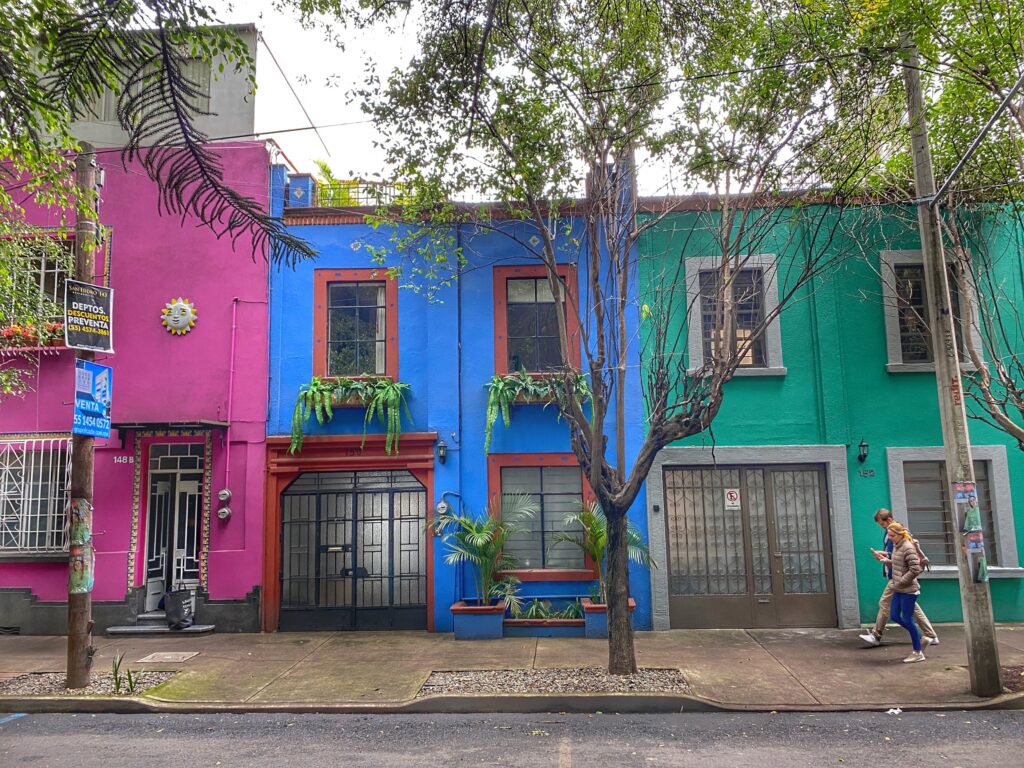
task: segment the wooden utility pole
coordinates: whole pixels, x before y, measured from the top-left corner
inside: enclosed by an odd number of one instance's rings
[[[958,343],[955,331],[955,321],[939,221],[917,49],[908,43],[905,48],[903,69],[911,134],[919,224],[927,297],[928,319],[931,331],[946,466],[947,492],[956,530],[956,555],[972,692],[979,697],[991,697],[1001,693],[1000,665],[985,560],[972,457],[961,381]],[[963,333],[970,333],[970,323],[962,323]]]
[[[89,684],[94,650],[91,644],[91,633],[93,628],[91,594],[93,583],[94,551],[92,541],[92,513],[94,458],[94,437],[73,434],[72,438],[69,519],[69,548],[67,688],[83,688]],[[76,280],[91,283],[95,280],[94,254],[97,237],[97,169],[93,145],[83,142],[75,163],[76,211],[74,250],[74,275]],[[95,356],[92,351],[77,350],[75,358],[92,361]]]

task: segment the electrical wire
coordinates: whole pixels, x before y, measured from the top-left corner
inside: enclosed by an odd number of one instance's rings
[[[329,158],[331,154],[327,145],[293,86],[291,81],[285,73],[271,48],[267,42],[261,31],[258,34],[259,39],[265,45],[270,56],[277,69],[286,82],[290,91],[303,112],[323,147]]]

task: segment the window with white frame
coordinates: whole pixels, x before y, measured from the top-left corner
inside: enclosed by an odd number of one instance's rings
[[[956,547],[960,546],[959,522],[955,518],[949,495],[950,479],[945,471],[944,449],[940,447],[887,448],[887,459],[892,510],[897,520],[906,523],[934,566],[956,566]],[[1019,562],[1005,446],[974,446],[972,450],[978,499],[989,566],[1000,568],[1017,568]]]
[[[721,354],[728,355],[745,345],[745,350],[740,356],[736,375],[781,375],[786,373],[782,357],[781,328],[778,318],[756,335],[765,318],[778,307],[778,293],[776,259],[773,254],[756,254],[742,257],[730,277],[731,296],[734,308],[734,328],[731,338],[719,340]],[[689,367],[693,370],[699,369],[709,359],[716,346],[716,327],[721,325],[718,309],[719,288],[722,277],[722,260],[716,257],[692,257],[686,259],[687,318]]]
[[[886,331],[888,367],[889,372],[934,370],[934,348],[928,315],[928,300],[921,251],[883,251],[881,255],[882,291]],[[969,327],[976,348],[982,348],[977,329],[964,315],[964,306],[952,265],[948,265],[949,280],[954,316],[954,330],[961,352],[961,363],[968,365],[963,343],[963,333],[965,324]]]
[[[0,441],[0,554],[15,554],[61,552],[67,550],[66,510],[70,473],[70,438],[54,438],[17,441]]]

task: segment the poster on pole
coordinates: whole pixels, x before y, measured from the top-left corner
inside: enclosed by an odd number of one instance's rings
[[[112,335],[112,313],[113,289],[72,280],[67,280],[65,286],[65,343],[68,348],[106,352],[113,352]]]
[[[76,360],[74,415],[72,433],[86,436],[106,438],[110,437],[112,390],[112,371],[110,367],[83,360]]]

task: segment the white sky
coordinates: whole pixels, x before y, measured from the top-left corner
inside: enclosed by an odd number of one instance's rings
[[[220,0],[221,20],[228,23],[255,23],[267,43],[257,48],[257,90],[255,108],[255,129],[264,138],[274,138],[300,172],[314,172],[313,159],[327,160],[336,176],[374,178],[382,172],[382,153],[373,147],[375,131],[369,123],[320,129],[326,150],[314,131],[299,131],[275,135],[272,131],[309,126],[307,119],[267,50],[271,49],[316,126],[366,120],[357,102],[349,102],[346,95],[351,88],[361,85],[365,71],[363,63],[372,55],[382,74],[411,57],[415,50],[414,34],[391,34],[385,39],[371,39],[354,31],[346,32],[346,49],[342,51],[326,40],[321,30],[304,30],[293,15],[279,13],[272,8],[272,0],[246,0],[230,4]]]
[[[346,93],[363,84],[367,61],[375,60],[379,76],[384,79],[392,69],[407,62],[416,52],[414,12],[398,31],[373,33],[345,30],[345,51],[328,41],[321,29],[303,29],[293,13],[275,11],[271,0],[211,0],[225,23],[255,23],[266,43],[258,47],[256,68],[257,86],[254,129],[264,138],[274,138],[299,172],[315,172],[314,159],[327,160],[337,178],[379,179],[385,172],[382,152],[374,147],[375,130],[362,113],[357,102],[348,100]],[[677,190],[667,168],[638,156],[638,183],[641,194],[662,195],[694,190]],[[323,143],[312,130],[275,134],[278,130],[304,127],[310,124],[267,50],[269,46],[316,127],[345,123],[358,124],[318,128]]]

